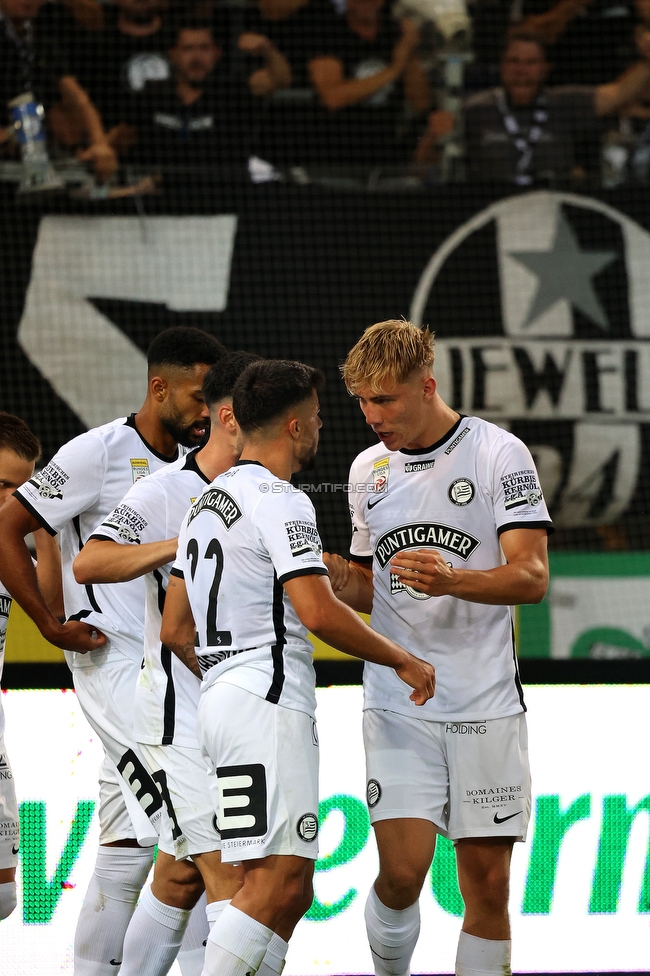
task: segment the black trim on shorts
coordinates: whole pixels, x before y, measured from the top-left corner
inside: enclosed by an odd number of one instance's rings
[[[359,555],[350,553],[350,561],[358,563],[361,565],[371,565],[374,557],[373,555]]]
[[[137,434],[142,442],[150,453],[160,460],[166,463],[171,463],[179,459],[179,447],[177,446],[174,456],[171,457],[163,455],[153,448],[146,440],[138,429],[135,422],[135,413],[133,413],[125,419],[125,426],[131,427]]]
[[[29,512],[51,536],[56,536],[57,531],[51,527],[47,521],[43,517],[33,506],[33,505],[17,491],[12,494]]]
[[[511,639],[513,658],[515,673],[514,678],[521,706],[525,713],[527,709],[524,699],[523,687],[521,681],[516,651],[516,647],[514,623],[514,619],[511,618]]]
[[[309,575],[325,575],[329,576],[328,570],[324,567],[316,567],[307,567],[303,568],[283,574],[277,581],[282,585],[292,579]]]
[[[507,523],[497,528],[497,535],[500,537],[505,531],[516,529],[546,529],[547,533],[549,536],[554,533],[555,529],[551,521],[545,520],[541,520],[539,521],[523,521]]]
[[[276,641],[271,649],[273,664],[273,679],[269,690],[266,696],[266,700],[274,704],[278,704],[285,680],[283,654],[286,643],[285,635],[286,629],[284,622],[284,591],[282,585],[274,572],[272,615]]]
[[[184,574],[183,572],[180,568],[174,567],[170,570],[170,576],[173,576],[182,579],[184,579]]]
[[[92,584],[85,584],[86,593],[92,609],[99,614],[103,613],[95,597]],[[84,546],[81,535],[80,526],[80,516],[77,515],[72,518],[72,522],[79,542],[79,551],[80,553]]]
[[[161,643],[161,665],[167,677],[167,683],[164,697],[163,716],[163,726],[162,745],[169,745],[173,743],[175,728],[175,691],[172,668],[172,652],[166,645]]]

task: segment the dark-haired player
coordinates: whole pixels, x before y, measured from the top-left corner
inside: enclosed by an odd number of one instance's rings
[[[240,886],[240,874],[230,865],[220,866],[219,842],[205,768],[196,732],[196,718],[201,682],[160,641],[161,618],[170,569],[176,553],[178,531],[190,506],[216,476],[229,468],[239,458],[241,436],[232,411],[232,392],[235,381],[248,364],[259,357],[243,352],[231,353],[208,370],[203,383],[203,398],[210,412],[210,438],[205,446],[133,485],[118,506],[103,521],[75,561],[74,574],[82,583],[119,582],[145,574],[146,591],[144,662],[136,688],[134,733],[150,770],[161,787],[168,804],[168,816],[164,818],[152,885],[141,897],[125,938],[122,971],[125,976],[165,976],[179,948],[192,906],[193,890],[173,885],[179,868],[189,874],[200,871],[207,885],[211,922]],[[195,950],[188,949],[186,937],[178,960],[186,976],[194,959],[197,975],[201,973],[208,929],[206,923]],[[143,924],[155,939],[152,945],[143,935]]]
[[[198,713],[199,740],[209,768],[220,832],[222,861],[244,863],[244,884],[213,925],[206,949],[204,976],[243,976],[257,972],[280,974],[292,930],[311,903],[313,863],[317,856],[318,810],[318,742],[315,723],[315,677],[307,628],[343,651],[393,667],[413,689],[411,701],[422,705],[434,692],[434,669],[371,630],[334,597],[323,561],[313,506],[306,495],[289,484],[291,475],[310,466],[317,452],[320,426],[318,395],[323,375],[302,363],[263,360],[250,365],[235,384],[232,406],[244,438],[241,459],[211,484],[189,510],[179,536],[178,554],[168,585],[161,638],[203,681]]]
[[[0,920],[8,917],[16,906],[16,893],[15,874],[19,844],[19,817],[11,767],[4,743],[5,718],[0,698]],[[12,493],[33,475],[35,464],[41,456],[41,444],[22,419],[0,411],[0,507]],[[36,572],[41,590],[48,605],[57,612],[61,599],[60,557],[56,541],[42,528],[34,533],[37,561]],[[3,669],[6,632],[12,601],[10,593],[0,583],[0,678]]]
[[[148,383],[146,399],[137,413],[86,432],[62,447],[49,464],[10,498],[0,514],[0,578],[49,641],[65,649],[78,698],[87,718],[101,739],[107,754],[100,773],[100,846],[95,870],[81,912],[75,939],[75,976],[108,976],[120,964],[123,939],[141,887],[150,869],[162,807],[161,797],[145,766],[132,732],[133,699],[142,656],[145,590],[143,580],[105,586],[79,585],[73,577],[72,562],[92,533],[135,481],[178,459],[179,443],[188,448],[199,444],[207,428],[208,414],[200,391],[207,368],[226,354],[219,341],[199,329],[178,327],[160,333],[148,350]],[[40,527],[60,536],[66,623],[61,624],[49,610],[41,592],[23,537]]]

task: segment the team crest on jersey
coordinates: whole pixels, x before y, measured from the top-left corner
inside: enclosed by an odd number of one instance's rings
[[[395,574],[391,573],[390,576],[390,589],[391,595],[404,592],[414,599],[421,601],[431,599],[430,595],[419,591],[399,580]]]
[[[541,503],[543,495],[538,483],[537,475],[534,469],[524,469],[501,477],[504,496],[504,509],[508,511],[526,506],[536,507]]]
[[[387,491],[389,476],[389,458],[386,457],[377,461],[373,465],[372,475],[374,490],[375,493],[381,493]]]
[[[40,497],[44,499],[63,499],[62,489],[69,479],[69,475],[65,472],[54,462],[50,461],[29,483],[35,487]]]
[[[448,498],[455,506],[463,507],[469,504],[473,499],[475,495],[475,488],[473,483],[467,478],[458,478],[451,483],[448,489]]]
[[[304,841],[311,842],[316,839],[318,832],[318,819],[315,813],[307,813],[300,817],[296,827],[298,836]]]
[[[137,458],[131,458],[130,462],[132,470],[132,476],[133,484],[150,474],[149,464],[147,459]]]
[[[220,488],[210,488],[205,491],[191,508],[187,523],[188,526],[202,511],[208,511],[220,518],[228,531],[238,520],[242,518],[243,514],[237,503],[231,495]]]

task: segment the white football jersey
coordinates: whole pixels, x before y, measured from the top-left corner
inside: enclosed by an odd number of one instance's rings
[[[200,695],[201,681],[159,640],[162,612],[172,561],[145,576],[146,592],[144,642],[144,664],[136,687],[134,729],[137,741],[157,745],[175,744],[181,746],[199,748],[196,730],[196,712]],[[176,538],[187,511],[209,482],[197,465],[195,451],[132,486],[120,503],[103,521],[90,538],[107,539],[129,546]]]
[[[315,675],[310,641],[282,585],[297,576],[328,573],[321,559],[322,550],[313,505],[304,493],[278,478],[257,462],[241,461],[213,481],[188,512],[180,532],[177,559],[171,574],[184,577],[197,629],[197,655],[203,675],[203,689],[218,679],[238,686],[270,702],[312,714],[315,710]]]
[[[0,681],[3,673],[7,625],[12,603],[12,598],[1,582],[0,585]],[[0,693],[0,740],[3,736],[5,731],[5,719],[2,701],[2,696]]]
[[[390,572],[390,559],[399,551],[424,548],[436,549],[454,569],[487,570],[506,563],[498,538],[506,530],[525,527],[553,530],[532,458],[526,446],[510,433],[477,417],[463,417],[440,441],[427,449],[390,452],[380,443],[362,452],[351,465],[349,498],[353,527],[350,557],[373,565],[374,594],[371,627],[436,666],[436,695],[416,712],[421,719],[475,721],[505,717],[525,710],[514,645],[514,615],[512,607],[477,604],[450,596],[430,597],[400,583]],[[414,715],[408,689],[391,669],[367,663],[364,669],[364,706]]]
[[[72,670],[93,666],[98,655],[105,661],[126,656],[139,661],[142,657],[145,587],[143,579],[121,583],[82,585],[75,581],[72,569],[73,561],[94,530],[115,507],[134,483],[173,460],[160,455],[138,434],[132,414],[84,433],[65,444],[48,464],[15,492],[16,497],[52,535],[59,534],[62,563],[64,604],[67,618],[82,620],[100,629],[109,640],[109,646],[87,654],[65,651],[66,658]]]

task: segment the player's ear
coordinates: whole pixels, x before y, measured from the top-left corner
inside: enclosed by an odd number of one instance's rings
[[[169,384],[163,377],[156,375],[149,379],[149,389],[154,399],[158,402],[162,402],[166,399],[169,389]]]
[[[430,375],[425,377],[423,381],[423,391],[425,399],[428,400],[432,399],[436,392],[437,386],[436,380]]]
[[[236,427],[236,422],[231,404],[222,404],[218,410],[218,420],[221,425],[232,430]]]

